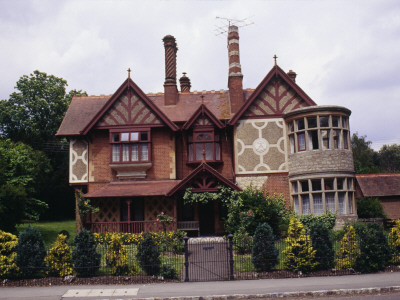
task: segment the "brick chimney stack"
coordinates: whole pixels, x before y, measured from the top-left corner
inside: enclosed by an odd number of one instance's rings
[[[179,79],[181,90],[181,92],[190,92],[191,84],[190,79],[186,76],[186,72],[183,72],[183,76]]]
[[[176,79],[177,78],[176,71],[176,54],[178,49],[175,38],[170,35],[166,35],[163,39],[165,51],[165,71],[164,94],[164,99],[165,105],[176,105],[178,98],[178,93]]]
[[[243,87],[242,83],[243,79],[243,75],[241,71],[240,59],[239,52],[239,40],[238,27],[231,25],[228,30],[228,48],[229,66],[229,70],[228,85],[230,98],[231,108],[231,113],[236,113],[243,104],[244,102]]]
[[[289,70],[289,72],[287,74],[293,82],[296,82],[296,78],[297,74],[292,70]]]

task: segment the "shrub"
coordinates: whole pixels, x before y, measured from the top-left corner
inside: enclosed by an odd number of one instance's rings
[[[111,239],[108,246],[105,257],[107,266],[111,267],[111,273],[114,275],[132,275],[138,272],[137,271],[136,266],[129,266],[128,263],[127,251],[120,238],[118,234],[112,234]]]
[[[310,236],[306,234],[304,227],[297,218],[292,218],[289,224],[288,235],[285,240],[288,244],[287,248],[282,252],[286,256],[283,260],[284,268],[297,272],[297,271],[301,271],[305,273],[311,271],[316,268],[318,264],[315,260],[316,252],[313,248]]]
[[[50,276],[58,276],[62,277],[73,274],[73,270],[71,260],[71,250],[66,241],[67,237],[63,234],[59,234],[55,242],[52,247],[48,252],[44,260],[46,262],[47,266],[46,274]]]
[[[178,274],[177,273],[176,269],[169,265],[163,265],[161,266],[160,275],[162,276],[166,279],[171,279],[178,280],[179,278]]]
[[[361,254],[357,259],[354,268],[358,271],[365,273],[376,272],[385,268],[388,264],[391,258],[391,254],[387,239],[384,233],[381,225],[375,223],[371,224],[367,224],[364,228],[360,227],[360,229],[357,233],[359,237],[360,241],[360,250]]]
[[[315,258],[318,263],[317,269],[321,270],[325,270],[333,267],[334,263],[334,256],[333,245],[330,236],[331,230],[327,228],[324,222],[314,221],[309,226],[309,232],[312,242],[312,247],[316,250],[316,254]]]
[[[138,245],[138,249],[136,256],[140,266],[146,273],[148,275],[159,275],[161,266],[160,255],[160,249],[155,243],[150,233],[143,233],[143,242]]]
[[[242,255],[251,253],[253,244],[253,240],[251,236],[247,233],[243,227],[240,227],[238,231],[236,233],[233,238],[233,250],[238,254]]]
[[[374,197],[363,197],[357,199],[357,213],[359,218],[385,218],[385,214],[384,214],[382,206],[378,198]]]
[[[353,268],[357,259],[360,254],[360,251],[356,237],[356,231],[352,225],[346,227],[344,235],[340,242],[340,247],[336,254],[335,269],[346,269]]]
[[[252,249],[252,261],[257,271],[270,271],[278,262],[278,251],[274,244],[274,236],[271,228],[268,224],[264,223],[258,226],[255,232],[253,244]]]
[[[16,236],[10,233],[5,232],[0,230],[0,278],[10,278],[15,277],[19,274],[19,269],[16,263],[17,254],[16,250],[18,242],[18,240]]]
[[[335,224],[336,220],[336,216],[334,213],[330,212],[326,212],[320,215],[313,215],[309,214],[307,215],[303,215],[300,217],[300,221],[305,227],[308,232],[312,224],[317,223],[323,224],[328,229],[332,230]]]
[[[398,265],[400,264],[400,220],[396,220],[398,221],[395,221],[395,225],[391,230],[388,237],[389,241],[389,245],[392,253],[392,258],[390,262],[393,264]]]
[[[285,229],[289,219],[289,211],[286,207],[284,198],[282,196],[272,195],[272,196],[262,190],[250,186],[241,192],[239,193],[239,197],[231,199],[227,206],[228,206],[228,214],[225,226],[226,231],[235,235],[242,226],[250,236],[254,235],[256,229],[259,224],[266,223],[270,225],[275,236],[278,237],[283,229]]]
[[[0,186],[0,230],[15,232],[15,228],[18,223],[20,223],[24,216],[24,210],[26,206],[27,198],[26,192],[24,186],[16,186],[8,183]]]
[[[45,267],[44,258],[46,254],[44,243],[42,236],[39,230],[30,226],[28,226],[24,231],[20,232],[18,240],[17,253],[17,266],[21,269],[23,277],[28,277],[32,276],[39,271]]]
[[[74,237],[74,245],[75,247],[72,253],[72,262],[76,271],[79,275],[86,276],[94,275],[99,268],[100,264],[101,256],[96,250],[96,245],[93,234],[89,230],[83,229]]]

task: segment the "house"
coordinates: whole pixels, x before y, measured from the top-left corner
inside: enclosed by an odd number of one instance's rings
[[[180,90],[177,85],[176,65],[177,47],[175,37],[168,35],[164,37],[165,59],[164,93],[146,94],[129,76],[111,96],[96,96],[74,97],[59,129],[57,135],[67,137],[70,143],[70,185],[80,190],[100,208],[100,212],[91,216],[88,224],[93,231],[118,231],[139,232],[143,230],[157,230],[156,215],[162,212],[174,217],[175,222],[169,228],[198,229],[202,235],[224,233],[224,209],[218,202],[205,205],[185,205],[182,198],[187,188],[197,193],[218,191],[218,186],[226,186],[237,191],[250,185],[265,188],[270,193],[283,194],[287,202],[299,214],[320,214],[326,211],[337,212],[340,220],[356,218],[353,159],[350,147],[349,117],[351,112],[347,108],[336,106],[318,106],[296,83],[296,72],[284,72],[276,63],[255,89],[243,89],[239,49],[239,35],[237,26],[230,26],[228,34],[228,51],[229,65],[227,90],[198,92],[190,90],[191,82],[185,72],[179,80]]]
[[[386,217],[393,220],[400,219],[400,173],[384,173],[382,174],[362,174],[356,175],[357,182],[356,189],[356,198],[367,197],[374,197],[378,198],[382,206],[384,213]]]

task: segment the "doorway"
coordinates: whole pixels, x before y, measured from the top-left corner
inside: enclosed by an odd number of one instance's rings
[[[203,204],[199,204],[198,208],[199,212],[200,234],[203,236],[208,235],[213,235],[215,232],[215,226],[214,224],[215,220],[214,211],[215,213],[214,206],[214,202],[212,201],[207,202],[209,203]]]

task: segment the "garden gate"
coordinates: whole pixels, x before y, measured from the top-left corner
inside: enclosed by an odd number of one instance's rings
[[[233,263],[232,240],[233,236],[229,235],[229,240],[219,237],[213,237],[191,238],[185,237],[185,270],[183,273],[183,277],[184,281],[207,281],[232,280],[234,279],[233,272]]]

